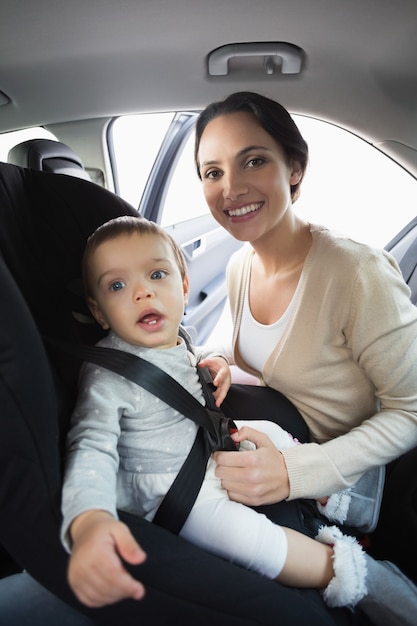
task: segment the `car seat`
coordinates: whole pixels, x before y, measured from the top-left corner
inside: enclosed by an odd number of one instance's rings
[[[53,539],[56,529],[52,532],[51,520],[59,520],[59,498],[62,443],[68,423],[68,413],[79,364],[68,362],[68,368],[51,369],[52,362],[47,357],[37,329],[58,336],[68,334],[69,340],[94,341],[94,325],[78,324],[70,312],[71,308],[83,310],[82,292],[77,281],[82,250],[89,233],[104,220],[121,214],[137,212],[118,197],[85,180],[34,171],[0,163],[0,270],[3,293],[0,307],[1,401],[0,429],[0,540],[19,567],[30,569],[39,580],[44,582],[42,559],[27,560],[31,536],[42,535],[45,553],[55,553],[57,582],[66,559]],[[21,524],[21,508],[30,512]],[[79,215],[74,215],[73,206],[79,204]],[[49,414],[55,415],[51,422],[44,418]],[[11,572],[18,569],[7,564]]]
[[[7,159],[9,163],[23,167],[43,171],[69,175],[87,180],[91,180],[90,176],[85,169],[80,157],[68,146],[64,143],[58,141],[47,139],[40,138],[36,139],[31,139],[16,145],[9,151]]]
[[[94,618],[96,624],[169,624],[176,621],[184,625],[248,626],[255,623],[276,625],[277,615],[282,626],[300,623],[320,626],[356,623],[348,611],[327,608],[316,591],[286,588],[202,551],[162,528],[133,516],[123,517],[148,554],[146,562],[138,567],[127,567],[146,584],[146,598],[140,602],[126,601],[101,609],[90,610],[78,603],[66,582],[67,555],[59,542],[62,445],[75,397],[79,363],[52,348],[45,348],[44,337],[50,337],[72,342],[94,343],[102,333],[97,324],[91,324],[82,293],[80,263],[86,240],[96,227],[108,219],[124,214],[137,215],[137,211],[113,193],[87,181],[0,163],[0,367],[0,541],[20,566],[58,597]]]

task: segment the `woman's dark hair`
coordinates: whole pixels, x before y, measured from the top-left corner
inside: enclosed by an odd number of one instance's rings
[[[291,197],[294,202],[299,195],[299,190],[308,162],[308,146],[294,121],[286,109],[276,101],[256,93],[250,92],[237,92],[228,96],[225,100],[212,103],[203,110],[197,120],[195,132],[195,149],[194,156],[198,175],[201,180],[198,158],[198,152],[202,135],[209,122],[220,116],[240,112],[247,112],[253,115],[262,127],[282,148],[289,163],[296,161],[300,164],[302,175],[299,182],[291,187]]]

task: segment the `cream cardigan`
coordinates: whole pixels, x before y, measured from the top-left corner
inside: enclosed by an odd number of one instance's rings
[[[281,339],[274,348],[261,373],[254,371],[241,358],[237,346],[245,290],[249,279],[253,250],[245,246],[231,258],[227,272],[228,288],[234,328],[233,344],[235,362],[241,368],[260,377],[262,383],[279,390],[289,398],[302,414],[310,430],[312,442],[283,451],[290,481],[290,499],[320,497],[352,485],[370,467],[385,464],[417,445],[417,310],[410,301],[409,292],[395,260],[387,253],[336,235],[321,226],[310,226],[313,242],[305,263],[289,321]]]

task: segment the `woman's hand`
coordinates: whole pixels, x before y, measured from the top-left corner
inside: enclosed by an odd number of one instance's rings
[[[231,384],[231,373],[229,365],[225,359],[221,357],[210,357],[200,361],[198,365],[200,367],[207,367],[209,370],[213,380],[212,381],[216,389],[213,393],[213,395],[216,401],[215,403],[217,407],[220,407],[228,392]]]
[[[101,607],[128,598],[139,600],[143,598],[145,591],[142,583],[132,577],[124,567],[121,559],[131,564],[138,565],[146,559],[146,555],[132,536],[127,526],[104,511],[92,510],[81,514],[74,521],[71,526],[71,535],[73,542],[72,552],[69,564],[68,573],[69,584],[79,600],[90,607]]]
[[[216,452],[213,456],[217,464],[216,475],[221,481],[223,488],[227,490],[230,499],[246,505],[257,506],[276,503],[287,498],[290,492],[289,480],[284,458],[281,453],[266,435],[245,425],[232,437],[236,443],[247,440],[255,444],[256,449],[251,451],[231,452]]]

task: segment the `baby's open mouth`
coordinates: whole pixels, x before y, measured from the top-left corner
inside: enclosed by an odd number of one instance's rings
[[[150,325],[148,326],[156,325],[161,319],[161,315],[160,315],[156,313],[148,313],[139,319],[139,323],[141,324]]]

